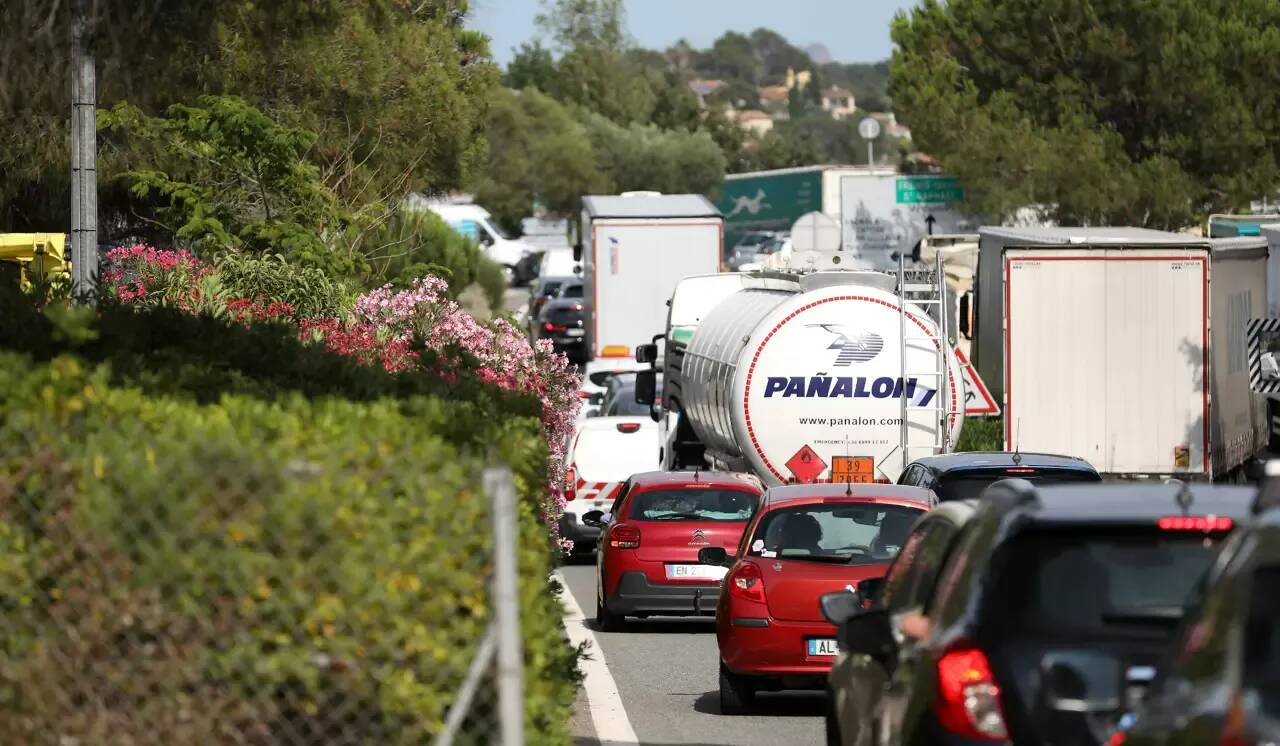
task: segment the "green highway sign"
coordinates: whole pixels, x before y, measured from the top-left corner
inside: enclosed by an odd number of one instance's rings
[[[898,204],[939,204],[960,202],[964,201],[964,191],[957,178],[948,176],[922,176],[918,177],[901,177],[897,179],[896,190],[896,200]]]

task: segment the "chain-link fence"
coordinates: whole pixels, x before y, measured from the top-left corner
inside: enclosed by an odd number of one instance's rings
[[[517,496],[537,489],[523,473],[489,468],[439,435],[456,413],[442,406],[405,412],[401,403],[223,400],[215,406],[146,397],[66,360],[24,371],[0,355],[0,744],[87,746],[91,744],[247,744],[266,746],[401,744],[519,744],[560,740],[566,697],[572,702],[573,653],[562,640],[558,607],[547,591],[550,549],[535,509]]]

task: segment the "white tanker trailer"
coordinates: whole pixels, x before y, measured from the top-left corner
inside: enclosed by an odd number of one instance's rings
[[[753,472],[768,484],[820,481],[895,481],[911,459],[953,449],[963,424],[964,374],[945,333],[924,307],[941,307],[937,286],[913,284],[886,273],[847,270],[794,274],[740,275],[731,283],[716,275],[685,278],[673,295],[663,357],[663,399],[657,417],[666,431],[662,455],[664,469],[709,467]],[[642,362],[655,359],[655,345],[637,350]],[[646,400],[647,382],[640,381],[637,399]]]

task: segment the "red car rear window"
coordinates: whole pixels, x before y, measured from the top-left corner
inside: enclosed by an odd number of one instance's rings
[[[632,497],[628,511],[629,520],[648,521],[747,521],[753,516],[759,497],[753,493],[740,490],[714,487],[700,488],[685,487],[672,489],[657,489],[636,494]]]
[[[778,508],[762,516],[748,545],[750,556],[783,558],[856,565],[888,562],[896,556],[915,522],[924,512],[922,508],[872,503],[810,504]]]

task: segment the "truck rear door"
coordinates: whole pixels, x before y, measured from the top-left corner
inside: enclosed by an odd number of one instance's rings
[[[1143,248],[1007,249],[1003,257],[1005,324],[1005,448],[1068,454],[1087,459],[1100,473],[1123,474],[1205,473],[1209,436],[1209,363],[1208,253],[1200,247]]]

